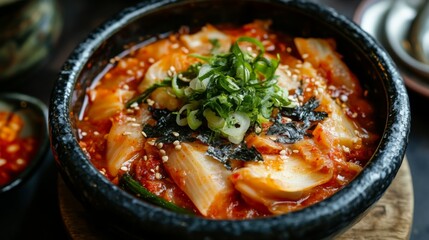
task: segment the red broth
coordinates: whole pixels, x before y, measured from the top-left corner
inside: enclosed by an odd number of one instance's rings
[[[367,92],[342,60],[341,56],[335,49],[335,39],[302,39],[269,30],[270,21],[256,21],[239,27],[208,25],[197,33],[190,33],[188,28],[184,27],[177,32],[129,50],[125,56],[114,58],[95,84],[88,90],[87,99],[88,103],[78,124],[80,145],[94,164],[108,179],[117,185],[122,175],[127,172],[147,190],[167,201],[205,217],[219,219],[245,219],[286,213],[298,210],[323,200],[341,189],[357,176],[374,152],[379,138],[377,131],[373,105],[368,99]],[[194,158],[192,149],[202,154],[208,147],[198,141],[186,144],[176,141],[159,144],[156,138],[147,137],[143,129],[146,124],[153,126],[158,122],[151,116],[150,109],[166,109],[171,112],[178,112],[185,100],[171,93],[171,87],[156,89],[146,101],[127,108],[126,103],[152,85],[162,81],[157,74],[165,78],[184,71],[194,63],[203,61],[188,54],[195,53],[207,56],[213,53],[213,49],[229,51],[230,46],[227,42],[234,43],[241,35],[256,39],[263,45],[267,59],[281,59],[275,74],[280,74],[277,84],[301,107],[313,97],[321,104],[314,110],[328,114],[325,119],[312,123],[300,140],[292,142],[279,142],[279,136],[269,136],[268,131],[274,124],[274,120],[264,121],[256,132],[249,128],[242,141],[247,147],[256,149],[263,157],[263,161],[249,162],[230,159],[229,169],[223,170],[223,165],[206,154],[198,155],[217,169],[212,176],[197,176],[213,170],[204,169],[200,172],[190,171],[187,165],[182,169],[178,167],[180,163]],[[257,54],[258,47],[248,42],[240,44],[240,48]],[[210,194],[200,195],[192,190],[214,187]],[[294,120],[287,117],[282,117],[283,124]],[[201,200],[204,196],[210,196],[206,203]],[[181,161],[170,162],[183,155]],[[288,169],[300,170],[304,175],[298,173]],[[265,170],[272,172],[265,174]]]

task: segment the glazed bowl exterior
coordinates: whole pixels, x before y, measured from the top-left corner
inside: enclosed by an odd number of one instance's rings
[[[358,26],[345,17],[330,9],[311,2],[279,0],[272,1],[256,0],[242,1],[211,1],[207,0],[189,1],[166,0],[166,1],[143,2],[124,10],[91,33],[74,51],[64,65],[52,92],[49,117],[51,145],[59,170],[66,184],[94,218],[94,222],[109,226],[102,229],[112,229],[121,236],[129,238],[146,238],[150,236],[201,239],[230,239],[236,237],[247,239],[318,239],[329,238],[341,233],[358,221],[383,194],[395,176],[403,160],[407,144],[410,125],[410,113],[407,93],[396,67],[383,48]],[[78,144],[76,122],[83,105],[86,90],[111,59],[124,51],[123,46],[132,43],[139,43],[151,37],[175,31],[184,25],[196,28],[209,24],[228,23],[243,24],[256,19],[272,19],[273,23],[272,28],[294,36],[311,37],[328,37],[336,39],[338,50],[344,57],[347,64],[369,91],[376,105],[382,128],[382,136],[377,149],[363,171],[346,187],[325,200],[301,210],[277,216],[247,220],[210,220],[199,217],[177,214],[137,199],[114,185],[95,168]]]

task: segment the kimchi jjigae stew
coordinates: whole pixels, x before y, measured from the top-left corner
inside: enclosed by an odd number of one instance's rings
[[[87,92],[87,104],[77,125],[80,145],[96,168],[112,182],[137,197],[173,211],[215,219],[244,219],[282,214],[298,210],[327,198],[345,186],[357,176],[375,151],[379,138],[376,126],[374,107],[368,99],[368,91],[363,88],[337,51],[335,39],[308,38],[296,37],[270,30],[270,21],[257,20],[242,26],[216,26],[208,24],[195,32],[183,27],[163,38],[156,38],[128,51],[121,57],[116,57]]]

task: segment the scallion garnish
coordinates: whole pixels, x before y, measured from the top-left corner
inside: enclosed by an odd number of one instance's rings
[[[204,123],[213,131],[227,138],[233,143],[237,144],[241,142],[249,127],[268,121],[274,108],[294,107],[294,103],[288,99],[288,92],[277,86],[277,77],[275,73],[280,61],[279,57],[270,60],[264,56],[265,50],[263,44],[255,38],[247,37],[241,37],[232,45],[229,53],[219,54],[213,54],[209,56],[191,55],[203,61],[203,63],[194,64],[186,71],[166,79],[162,82],[151,87],[133,101],[140,102],[149,96],[155,88],[168,85],[172,88],[172,92],[185,103],[178,113],[176,121],[179,126],[189,126],[192,130],[196,130]],[[239,46],[239,42],[246,42],[256,46],[259,54],[253,54],[242,50]],[[216,48],[216,41],[212,39],[212,44]]]

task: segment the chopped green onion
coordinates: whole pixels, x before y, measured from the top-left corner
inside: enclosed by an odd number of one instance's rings
[[[239,143],[243,140],[244,136],[248,129],[250,125],[250,119],[245,113],[239,112],[235,112],[227,119],[227,123],[223,129],[221,129],[221,132],[227,136],[229,141],[235,144]]]
[[[202,121],[198,119],[197,114],[200,111],[198,110],[192,110],[194,111],[190,111],[187,115],[187,122],[189,126],[192,130],[197,130],[200,125],[201,127]]]
[[[217,114],[210,109],[208,108],[204,110],[203,115],[206,118],[208,125],[209,128],[215,131],[223,128],[225,124],[225,119],[216,115]]]
[[[229,76],[225,76],[227,77],[220,78],[219,81],[220,86],[224,89],[229,92],[234,92],[240,90],[240,87],[235,83],[235,79]]]
[[[139,104],[145,101],[150,95],[150,94],[158,88],[161,87],[169,86],[171,83],[171,81],[167,79],[168,80],[165,80],[160,83],[158,83],[154,84],[151,86],[146,90],[137,96],[128,101],[125,105],[126,108],[129,108],[132,104],[136,103]]]
[[[177,79],[178,79],[177,75],[174,75],[172,79],[172,89],[174,93],[177,97],[181,98],[185,96],[184,89],[179,88],[178,84],[177,83]]]
[[[184,103],[183,107],[177,112],[176,123],[180,126],[187,126],[193,130],[198,129],[202,124],[206,124],[209,129],[227,138],[233,143],[241,142],[250,126],[258,125],[270,119],[273,109],[295,106],[289,99],[287,91],[277,86],[277,77],[275,73],[280,61],[279,55],[276,59],[269,59],[264,56],[265,50],[263,44],[255,38],[247,37],[239,37],[237,41],[233,43],[228,53],[218,54],[213,54],[209,56],[203,56],[196,54],[190,55],[204,61],[205,63],[198,62],[192,65],[185,71],[161,83],[152,86],[139,97],[138,102],[144,101],[154,89],[160,86],[171,86],[173,94],[182,99]],[[248,42],[258,47],[259,53],[256,57],[238,47],[240,42]],[[212,43],[214,47],[220,42],[213,40]]]
[[[178,206],[156,195],[149,191],[145,188],[138,182],[132,178],[130,174],[126,173],[120,177],[119,186],[120,186],[125,190],[137,196],[137,197],[174,212],[188,214],[194,215],[192,214],[194,213],[187,209]]]

